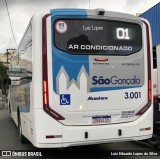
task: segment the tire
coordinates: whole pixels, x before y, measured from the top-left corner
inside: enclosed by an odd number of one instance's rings
[[[9,101],[8,108],[8,112],[11,113],[11,108],[10,103]]]
[[[159,104],[155,102],[154,103],[154,114],[153,118],[154,116],[153,121],[154,119],[153,123],[154,127],[153,125],[153,133],[152,138],[148,139],[147,142],[151,145],[155,147],[156,147],[160,146],[160,135],[159,130],[160,124],[158,124],[160,120],[160,119]]]
[[[22,129],[21,122],[20,113],[18,113],[18,128],[19,138],[22,144],[23,143],[28,143],[28,141],[24,135],[22,133]]]
[[[156,147],[160,146],[160,138],[156,138],[158,139],[154,141],[152,140],[153,138],[149,139],[146,141],[151,145],[155,147]]]

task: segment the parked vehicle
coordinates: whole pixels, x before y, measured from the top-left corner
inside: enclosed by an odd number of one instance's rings
[[[153,93],[154,101],[153,110],[154,108],[153,115],[153,133],[152,138],[151,138],[147,140],[146,141],[150,144],[156,147],[160,146],[160,95],[158,93],[158,82],[157,77],[158,75],[157,68],[153,70]]]

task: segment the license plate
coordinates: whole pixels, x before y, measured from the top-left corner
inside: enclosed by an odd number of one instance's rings
[[[92,118],[92,122],[93,124],[98,123],[110,123],[111,121],[111,116],[93,116]]]

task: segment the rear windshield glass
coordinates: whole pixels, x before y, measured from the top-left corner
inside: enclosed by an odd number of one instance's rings
[[[54,45],[59,49],[69,53],[76,54],[92,54],[97,55],[101,54],[106,55],[130,55],[130,54],[138,52],[142,47],[142,33],[140,25],[133,23],[114,21],[103,20],[79,19],[59,19],[54,22],[53,26],[54,34]]]

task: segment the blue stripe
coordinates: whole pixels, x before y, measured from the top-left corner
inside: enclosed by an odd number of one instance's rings
[[[76,81],[77,81],[77,77],[83,65],[88,75],[89,73],[89,59],[88,55],[72,55],[64,52],[56,48],[53,43],[52,48],[52,54],[53,78],[53,89],[56,93],[57,92],[56,87],[57,89],[56,82],[56,78],[62,66],[63,66],[69,77],[70,82],[72,79]],[[53,25],[54,21],[59,18],[87,18],[87,13],[85,9],[55,9],[50,11],[51,13],[51,25],[52,25]],[[54,44],[54,33],[53,29],[52,30],[52,40]],[[53,26],[50,27],[53,28],[54,28]]]
[[[84,9],[54,9],[50,10],[50,12],[52,17],[57,16],[61,16],[65,17],[68,16],[66,17],[72,16],[76,16],[74,15],[78,16],[76,15],[83,16],[87,16],[87,11]]]
[[[135,87],[131,86],[132,87],[94,87],[90,89],[90,92],[94,92],[105,91],[118,90],[127,89],[138,88],[142,86],[139,86],[137,87],[136,85]]]

